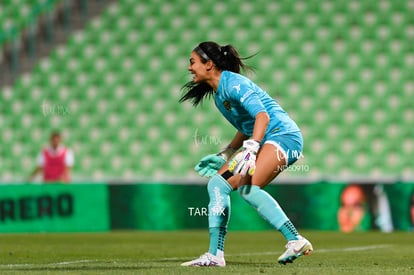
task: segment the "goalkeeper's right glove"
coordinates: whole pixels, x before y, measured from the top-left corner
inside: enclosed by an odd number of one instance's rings
[[[197,173],[202,176],[209,177],[215,175],[231,156],[234,154],[235,150],[228,146],[228,147],[221,152],[217,154],[211,154],[206,156],[202,158],[194,168]]]
[[[229,163],[229,171],[233,173],[234,175],[239,174],[243,177],[247,175],[245,174],[253,175],[256,167],[256,156],[258,151],[260,147],[260,143],[258,141],[251,139],[243,141],[243,147],[242,151],[237,154]]]

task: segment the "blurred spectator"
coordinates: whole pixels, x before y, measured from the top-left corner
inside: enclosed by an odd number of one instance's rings
[[[43,182],[63,182],[67,183],[70,182],[71,174],[71,169],[74,163],[74,157],[73,152],[62,144],[62,138],[60,132],[56,131],[51,134],[50,139],[50,145],[42,150],[39,154],[37,158],[37,166],[31,174],[30,177],[30,181],[32,181],[38,173],[42,172],[43,178]]]
[[[392,217],[389,200],[387,195],[384,189],[382,184],[376,184],[373,188],[372,192],[373,196],[373,199],[371,203],[372,207],[372,213],[375,219],[374,221],[376,227],[383,232],[392,232],[394,228],[391,215]]]
[[[338,219],[339,227],[340,231],[348,233],[355,231],[361,231],[370,229],[370,223],[369,210],[368,206],[367,199],[361,186],[355,185],[349,185],[343,190],[340,198],[341,202],[340,207],[338,211]]]
[[[411,196],[410,209],[410,214],[412,230],[414,230],[414,191]]]

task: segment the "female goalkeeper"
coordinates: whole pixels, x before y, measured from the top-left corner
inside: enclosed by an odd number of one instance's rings
[[[262,189],[268,184],[284,169],[295,162],[302,152],[303,141],[300,130],[296,124],[280,106],[276,101],[249,79],[241,75],[240,71],[246,67],[235,48],[231,45],[221,46],[214,42],[202,42],[191,52],[188,69],[193,76],[192,80],[183,86],[184,94],[180,99],[180,103],[189,99],[196,107],[205,97],[213,97],[216,106],[226,119],[236,128],[237,132],[227,148],[219,153],[206,156],[196,165],[195,170],[202,176],[211,177],[207,186],[210,201],[208,206],[209,218],[210,245],[208,252],[196,259],[182,264],[184,266],[225,266],[224,251],[224,242],[230,215],[230,192],[237,190],[243,199],[259,212],[261,216],[275,228],[279,230],[287,240],[286,251],[278,258],[278,262],[282,264],[290,263],[303,254],[308,255],[313,249],[311,243],[299,234],[275,199]],[[239,152],[233,156],[240,147]]]

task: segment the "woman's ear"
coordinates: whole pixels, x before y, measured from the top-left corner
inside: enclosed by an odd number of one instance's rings
[[[214,67],[214,64],[212,60],[208,60],[206,63],[206,70],[209,71]]]

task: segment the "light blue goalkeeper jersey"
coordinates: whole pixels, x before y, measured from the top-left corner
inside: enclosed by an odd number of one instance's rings
[[[300,131],[299,127],[288,115],[277,102],[276,100],[272,98],[264,91],[248,78],[242,75],[228,71],[222,71],[218,88],[214,96],[215,105],[228,121],[239,131],[250,137],[252,136],[256,115],[261,112],[267,112],[270,118],[269,124],[265,134],[264,141],[270,136],[286,134]]]

